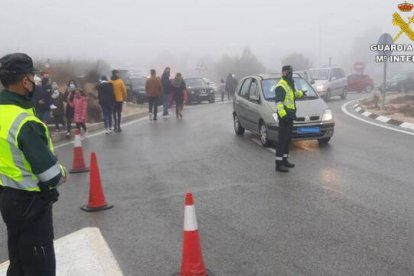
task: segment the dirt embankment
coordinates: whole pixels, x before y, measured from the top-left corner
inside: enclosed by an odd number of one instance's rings
[[[366,99],[360,101],[361,105],[367,110],[376,114],[385,116],[401,121],[407,122],[414,123],[414,94],[406,94],[400,95],[387,95],[385,104],[383,109],[381,106],[381,98],[375,95]]]

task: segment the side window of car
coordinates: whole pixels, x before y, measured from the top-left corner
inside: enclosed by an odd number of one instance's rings
[[[258,84],[256,79],[252,79],[249,91],[249,97],[253,97],[251,96],[258,98]]]
[[[251,81],[251,79],[249,78],[245,80],[244,81],[241,87],[239,95],[244,98],[248,99],[249,95],[249,88]]]
[[[338,78],[345,78],[345,74],[343,70],[344,69],[337,69],[338,71]]]
[[[335,68],[333,70],[332,68],[331,76],[331,80],[336,80],[340,78],[341,78],[340,75],[339,69]]]

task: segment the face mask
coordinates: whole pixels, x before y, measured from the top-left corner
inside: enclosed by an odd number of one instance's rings
[[[28,93],[27,97],[31,99],[32,97],[33,99],[33,95],[36,89],[36,85],[35,82],[32,81],[33,80],[28,79],[30,83],[31,82],[32,84],[32,89],[30,90],[28,90],[25,88]]]

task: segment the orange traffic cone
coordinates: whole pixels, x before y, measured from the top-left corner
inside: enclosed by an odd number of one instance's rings
[[[88,205],[81,206],[81,209],[87,212],[92,212],[104,210],[108,209],[113,208],[113,205],[109,205],[106,203],[105,198],[102,187],[101,182],[100,174],[98,165],[95,152],[92,152],[90,156],[91,161],[90,164],[91,169],[90,176],[90,185],[89,198]]]
[[[87,172],[90,170],[85,165],[83,154],[83,151],[81,141],[80,132],[78,128],[75,132],[75,138],[73,152],[73,164],[72,169],[68,172],[73,173],[78,173]]]
[[[203,259],[199,237],[194,204],[193,202],[193,198],[191,193],[187,193],[185,199],[184,231],[183,242],[183,249],[181,271],[180,276],[203,276],[207,275]]]

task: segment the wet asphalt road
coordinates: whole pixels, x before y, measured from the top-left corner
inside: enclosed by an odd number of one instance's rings
[[[145,119],[125,127],[121,134],[101,135],[86,139],[83,144],[85,154],[96,150],[107,201],[115,205],[113,209],[99,213],[84,213],[79,209],[88,199],[88,175],[71,175],[70,181],[61,188],[61,197],[54,211],[56,239],[87,226],[99,227],[112,250],[125,275],[170,275],[180,270],[184,196],[187,191],[193,192],[205,264],[216,275],[414,275],[414,208],[413,137],[360,122],[344,114],[340,106],[350,99],[361,96],[353,94],[346,101],[337,99],[329,102],[336,119],[335,134],[329,145],[320,149],[316,141],[295,142],[291,148],[291,159],[297,166],[288,174],[274,173],[274,155],[251,140],[257,137],[248,132],[241,138],[234,134],[231,114],[232,104],[203,104],[184,110],[184,120],[178,122],[174,117],[151,122]],[[60,160],[68,167],[72,166],[72,145],[57,149]],[[7,259],[5,228],[0,224],[0,260]]]

